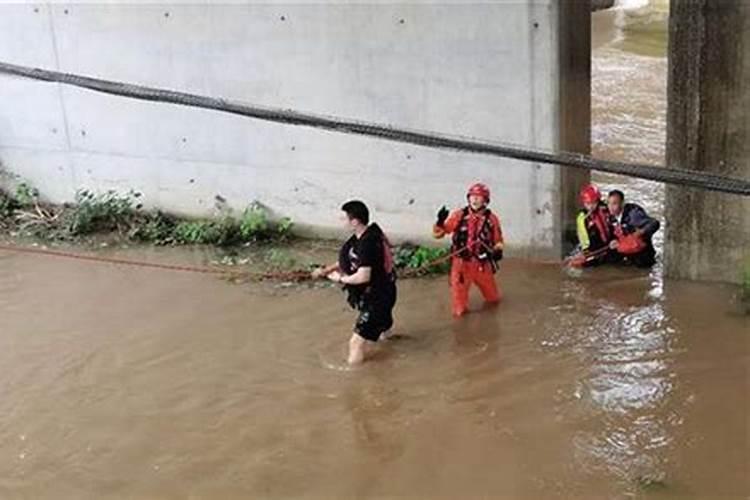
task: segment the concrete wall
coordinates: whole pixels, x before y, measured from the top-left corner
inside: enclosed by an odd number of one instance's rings
[[[670,19],[667,152],[667,164],[740,178],[750,179],[750,2],[716,2],[712,0],[680,0],[671,4]],[[671,277],[731,282],[740,282],[744,268],[750,266],[750,198],[668,186],[666,200],[665,271]]]
[[[589,112],[587,97],[576,107],[561,111],[561,100],[589,95],[589,37],[569,36],[571,30],[588,32],[589,8],[560,8],[557,1],[517,0],[480,5],[377,4],[283,5],[202,5],[40,4],[0,5],[0,60],[282,107],[535,146],[588,150]],[[147,205],[189,215],[211,214],[217,194],[238,210],[256,199],[277,213],[318,229],[335,227],[338,207],[347,198],[362,198],[373,207],[376,217],[396,236],[426,236],[437,208],[444,203],[461,205],[467,184],[481,179],[494,189],[493,206],[500,212],[511,248],[524,255],[558,255],[563,227],[571,221],[567,193],[574,191],[558,168],[425,149],[370,139],[265,123],[219,113],[122,99],[64,86],[0,77],[0,158],[5,168],[33,182],[51,201],[70,201],[78,188],[143,191]]]

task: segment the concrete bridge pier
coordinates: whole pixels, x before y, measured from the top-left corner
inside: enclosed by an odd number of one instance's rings
[[[667,165],[750,179],[750,1],[673,0],[671,4],[669,37]],[[670,185],[667,190],[666,215],[665,272],[670,277],[712,281],[737,282],[742,279],[743,268],[750,266],[750,198],[713,193]]]

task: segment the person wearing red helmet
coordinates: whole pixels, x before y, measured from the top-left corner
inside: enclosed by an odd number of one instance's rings
[[[582,187],[579,197],[583,209],[579,212],[576,223],[579,243],[577,262],[583,266],[588,266],[600,264],[606,262],[609,257],[609,245],[613,237],[609,220],[609,213],[606,205],[602,200],[601,191],[594,184],[589,184]]]
[[[487,303],[498,303],[502,297],[502,292],[498,287],[494,277],[497,267],[497,262],[502,259],[504,242],[499,218],[486,207],[490,201],[490,189],[482,183],[476,183],[470,187],[467,193],[468,205],[451,213],[444,205],[437,214],[437,221],[433,228],[433,236],[439,239],[452,233],[452,250],[453,254],[450,279],[452,291],[452,312],[455,317],[463,316],[468,310],[469,291],[472,284],[476,285]]]

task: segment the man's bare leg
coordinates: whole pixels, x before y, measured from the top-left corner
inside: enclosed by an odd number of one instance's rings
[[[367,340],[355,333],[354,333],[350,339],[349,344],[349,348],[348,365],[359,365],[364,361],[368,342]]]

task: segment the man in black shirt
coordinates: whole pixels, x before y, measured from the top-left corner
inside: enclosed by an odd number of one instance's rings
[[[389,331],[393,324],[392,311],[396,301],[396,281],[390,244],[386,236],[377,224],[369,224],[369,211],[365,204],[360,201],[349,201],[342,206],[342,219],[346,228],[353,232],[353,236],[345,242],[340,251],[338,263],[313,271],[313,278],[327,277],[331,281],[342,284],[348,295],[348,302],[359,313],[350,342],[348,362],[353,365],[363,362],[369,342],[375,342]]]

